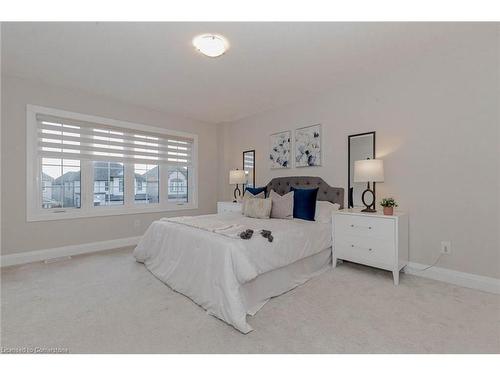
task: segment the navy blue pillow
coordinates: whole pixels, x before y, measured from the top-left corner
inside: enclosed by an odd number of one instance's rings
[[[292,187],[290,191],[294,191],[294,198],[293,217],[296,218],[312,221],[314,221],[315,215],[316,203],[318,188],[312,189],[297,189]]]
[[[266,193],[266,187],[258,187],[256,188],[246,187],[245,191],[247,191],[254,195],[261,194],[259,193],[264,192],[264,196]]]

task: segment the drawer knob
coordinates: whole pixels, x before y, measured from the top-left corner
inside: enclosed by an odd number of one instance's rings
[[[354,227],[354,225],[352,224],[349,226]]]
[[[354,247],[353,243],[352,245],[351,243],[351,247]]]
[[[372,251],[372,248],[369,248],[369,251]]]
[[[370,227],[369,225],[368,229],[372,229],[371,225]]]

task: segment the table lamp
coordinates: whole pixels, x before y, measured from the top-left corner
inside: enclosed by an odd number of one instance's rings
[[[234,190],[234,202],[236,202],[241,195],[241,190],[240,190],[238,185],[246,183],[247,179],[245,171],[236,169],[237,170],[230,170],[229,179],[229,183],[232,185],[236,185],[235,189]]]
[[[363,212],[376,212],[375,207],[375,195],[374,190],[370,189],[370,182],[384,182],[384,172],[383,161],[379,159],[367,159],[365,160],[361,160],[355,161],[354,166],[354,182],[367,182],[367,188],[362,194],[362,198],[363,204],[367,207],[361,211]],[[365,196],[370,193],[371,193],[372,197],[372,201],[369,205],[365,200]]]

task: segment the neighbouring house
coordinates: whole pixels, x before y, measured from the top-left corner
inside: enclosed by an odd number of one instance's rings
[[[42,172],[42,207],[44,208],[48,208],[52,207],[51,202],[52,204],[52,187],[54,180],[54,178],[45,173]]]
[[[142,201],[152,203],[158,203],[158,184],[158,166],[141,175],[136,173],[135,176],[136,180],[135,201],[138,202]],[[188,170],[184,167],[170,167],[168,170],[168,200],[172,202],[186,202],[188,198]]]
[[[124,200],[124,165],[120,163],[106,162],[94,162],[94,191],[93,196],[94,202],[94,206],[119,204],[123,204]]]
[[[169,168],[168,179],[168,200],[176,202],[187,202],[188,198],[188,169],[184,167],[175,167],[173,168]]]
[[[80,183],[81,179],[80,172],[70,171],[53,180],[51,192],[51,201],[50,206],[51,208],[70,207],[75,207],[79,208],[81,204]]]
[[[135,203],[158,203],[159,199],[159,180],[158,167],[154,167],[154,168],[142,174],[135,173]]]
[[[94,162],[94,189],[93,194],[94,206],[124,204],[124,169],[123,164],[110,162]],[[70,171],[55,179],[42,172],[43,196],[43,208],[81,207],[81,173],[77,171]],[[135,203],[158,203],[159,197],[158,166],[142,174],[135,173]],[[188,200],[188,169],[181,167],[171,167],[168,172],[168,201],[183,202]]]

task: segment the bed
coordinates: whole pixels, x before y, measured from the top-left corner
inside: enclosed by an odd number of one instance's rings
[[[331,223],[323,223],[294,219],[255,219],[246,217],[238,213],[225,213],[192,217],[166,218],[153,222],[134,251],[135,260],[143,263],[151,273],[174,290],[185,295],[201,306],[210,314],[224,321],[243,333],[248,333],[253,329],[247,322],[247,315],[253,315],[271,298],[286,292],[327,270],[331,266],[332,252],[332,236]],[[317,199],[337,203],[343,208],[344,190],[332,187],[318,177],[280,177],[272,180],[267,186],[268,191],[273,188],[279,194],[286,194],[292,188],[319,188]],[[251,240],[242,240],[237,235],[243,227],[255,230]],[[272,230],[274,241],[269,242],[257,233],[262,229]]]

